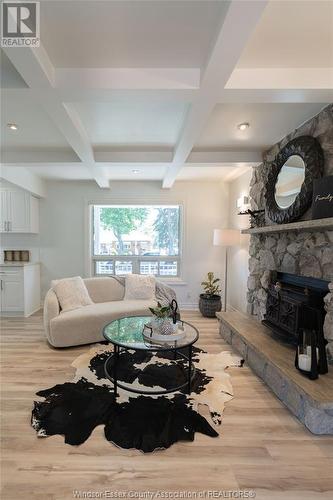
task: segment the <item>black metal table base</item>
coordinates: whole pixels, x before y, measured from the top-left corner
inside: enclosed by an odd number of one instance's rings
[[[120,352],[120,347],[115,345],[114,348],[114,352],[109,356],[104,365],[104,370],[106,377],[114,384],[114,394],[116,398],[118,395],[117,391],[118,387],[132,393],[147,395],[161,395],[175,392],[185,388],[187,388],[188,394],[191,394],[191,386],[195,375],[196,369],[192,361],[192,345],[188,347],[189,352],[187,357],[184,353],[171,348],[170,351],[175,353],[174,360],[177,360],[177,356],[179,356],[187,361],[188,361],[188,368],[187,381],[180,385],[169,389],[157,391],[148,391],[134,388],[119,382],[117,376],[117,367],[119,360]],[[109,365],[114,360],[113,368],[111,368],[113,375],[110,374]],[[124,350],[130,350],[129,348]]]

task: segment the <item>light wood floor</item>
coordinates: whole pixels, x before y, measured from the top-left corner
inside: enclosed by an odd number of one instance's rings
[[[108,492],[178,491],[183,492],[204,491],[202,498],[229,498],[227,491],[254,490],[257,499],[270,500],[333,499],[333,437],[314,436],[301,425],[255,375],[247,367],[230,369],[235,393],[235,399],[228,403],[224,415],[220,438],[216,439],[197,434],[194,443],[177,443],[168,450],[145,455],[140,452],[118,449],[104,439],[102,427],[98,427],[88,441],[79,447],[65,445],[61,436],[38,439],[30,425],[32,402],[36,391],[71,379],[73,372],[70,362],[88,347],[59,350],[51,349],[44,340],[41,313],[26,319],[3,319],[1,332],[3,373],[2,380],[2,499],[72,499],[74,490],[103,493],[107,499]],[[199,345],[209,352],[217,352],[230,349],[218,335],[217,320],[204,319],[197,312],[184,312],[184,318],[194,323],[200,330],[201,335]]]

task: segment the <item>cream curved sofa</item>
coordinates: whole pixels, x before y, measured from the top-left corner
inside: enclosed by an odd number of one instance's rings
[[[106,277],[102,278],[89,278],[84,280],[93,304],[69,311],[61,312],[60,306],[56,295],[52,288],[47,292],[44,303],[44,326],[47,339],[50,344],[55,347],[65,347],[81,345],[100,341],[104,339],[102,330],[105,325],[113,320],[130,315],[150,315],[149,307],[154,307],[157,301],[137,300],[124,300],[124,295],[125,291],[124,286],[114,279]]]

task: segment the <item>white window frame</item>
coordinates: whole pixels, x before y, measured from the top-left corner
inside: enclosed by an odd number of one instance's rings
[[[132,201],[127,202],[123,201],[120,203],[114,199],[106,202],[102,201],[88,203],[89,237],[89,251],[88,255],[89,263],[89,276],[105,277],[111,274],[103,273],[96,273],[96,262],[105,261],[113,261],[113,270],[115,274],[116,261],[131,261],[133,266],[132,272],[136,274],[140,274],[140,263],[145,261],[152,262],[177,261],[177,275],[165,275],[157,274],[156,279],[169,281],[181,279],[184,231],[184,207],[182,203],[170,201],[157,202],[153,202],[149,200],[136,202]],[[124,207],[135,206],[153,206],[162,207],[175,206],[179,207],[179,252],[177,256],[151,256],[129,255],[94,255],[94,229],[93,207],[97,205],[105,206],[106,205],[115,206],[124,205]]]

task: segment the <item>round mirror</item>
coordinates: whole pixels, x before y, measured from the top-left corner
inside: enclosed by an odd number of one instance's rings
[[[278,224],[289,223],[301,217],[311,205],[313,190],[313,181],[322,176],[324,163],[324,158],[322,149],[319,142],[314,138],[310,136],[301,136],[293,139],[280,150],[274,160],[266,164],[267,170],[267,181],[265,195],[265,212],[267,219]]]
[[[291,206],[300,192],[305,178],[305,164],[302,158],[298,155],[291,155],[283,165],[279,173],[275,187],[275,200],[279,208],[285,209]]]

